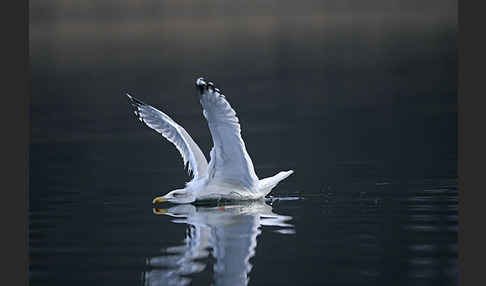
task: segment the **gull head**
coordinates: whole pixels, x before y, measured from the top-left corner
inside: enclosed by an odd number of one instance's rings
[[[190,203],[195,201],[195,197],[193,193],[187,189],[177,189],[166,194],[166,195],[154,198],[152,202],[153,204],[165,202],[170,202],[174,203],[183,204]]]

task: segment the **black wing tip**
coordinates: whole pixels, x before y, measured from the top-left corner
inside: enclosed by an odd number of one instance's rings
[[[129,99],[131,104],[136,107],[143,105],[147,105],[145,103],[138,99],[134,97],[127,93],[126,94],[126,95]]]
[[[126,93],[125,95],[127,96],[130,102],[130,104],[134,109],[134,113],[138,118],[140,121],[144,122],[143,118],[139,112],[140,110],[140,106],[146,105],[146,104],[130,95],[131,94]]]
[[[201,94],[202,93],[205,91],[209,91],[216,92],[221,94],[221,92],[219,88],[217,88],[213,82],[204,78],[205,77],[200,77],[196,79],[195,85]]]

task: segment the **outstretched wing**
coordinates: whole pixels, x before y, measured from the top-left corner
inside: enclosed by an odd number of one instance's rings
[[[184,129],[167,115],[153,107],[144,103],[128,94],[126,94],[135,110],[135,113],[139,118],[143,122],[148,126],[164,136],[169,141],[175,145],[183,158],[184,166],[187,166],[189,174],[192,174],[196,178],[203,177],[206,173],[208,164],[204,155],[198,146]]]
[[[245,145],[241,137],[241,131],[239,122],[235,112],[230,105],[223,94],[210,82],[206,82],[202,77],[196,81],[196,85],[200,93],[200,102],[203,108],[203,115],[207,119],[214,145],[210,153],[211,157],[208,169],[208,174],[210,178],[230,183],[236,183],[248,188],[249,191],[256,191],[256,187],[258,183],[258,178],[255,173],[252,161],[246,150]]]

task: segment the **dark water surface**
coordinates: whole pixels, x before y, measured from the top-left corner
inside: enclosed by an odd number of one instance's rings
[[[30,237],[30,269],[31,285],[59,285],[67,283],[78,285],[199,285],[379,285],[457,285],[457,254],[458,194],[454,160],[444,158],[436,168],[424,173],[427,160],[417,161],[417,167],[408,167],[411,162],[404,160],[404,168],[391,168],[400,163],[394,159],[359,161],[332,161],[324,159],[333,151],[323,151],[315,146],[315,162],[307,157],[305,149],[293,149],[292,140],[285,140],[297,131],[288,126],[259,135],[245,136],[251,154],[254,158],[257,174],[263,177],[283,169],[293,168],[296,172],[272,191],[273,200],[250,204],[231,204],[222,208],[214,205],[178,206],[167,204],[154,209],[150,199],[173,189],[180,188],[187,179],[176,149],[140,124],[133,123],[147,133],[140,138],[31,144]],[[273,147],[288,150],[288,156],[266,163],[265,151],[272,155],[272,142],[280,142]]]

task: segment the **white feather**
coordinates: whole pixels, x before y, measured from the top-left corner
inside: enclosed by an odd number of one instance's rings
[[[182,156],[184,163],[193,174],[195,178],[186,184],[186,188],[169,192],[164,196],[155,198],[153,202],[169,201],[176,203],[188,203],[198,200],[228,199],[233,200],[250,200],[262,198],[266,195],[280,182],[292,174],[292,170],[279,173],[271,177],[259,180],[255,172],[253,164],[241,136],[240,124],[235,112],[219,89],[216,88],[212,82],[206,82],[202,77],[195,81],[200,97],[200,102],[203,108],[203,114],[207,121],[213,141],[213,147],[210,153],[210,160],[209,164],[198,146],[184,129],[164,113],[128,95],[132,105],[136,107],[136,115],[147,125],[161,134],[176,146]]]
[[[178,124],[167,115],[161,111],[134,98],[128,94],[127,94],[133,106],[137,109],[135,113],[142,122],[162,135],[169,141],[175,145],[182,157],[185,166],[187,166],[189,174],[193,175],[195,180],[206,175],[208,163],[204,155],[198,146],[184,128]]]
[[[256,192],[259,180],[255,173],[252,161],[248,154],[241,136],[241,130],[239,122],[235,112],[223,95],[214,89],[208,88],[201,93],[200,102],[203,108],[203,115],[207,119],[214,145],[210,153],[211,159],[208,168],[208,175],[211,180],[221,181],[228,183],[239,184],[246,188],[251,192]]]

